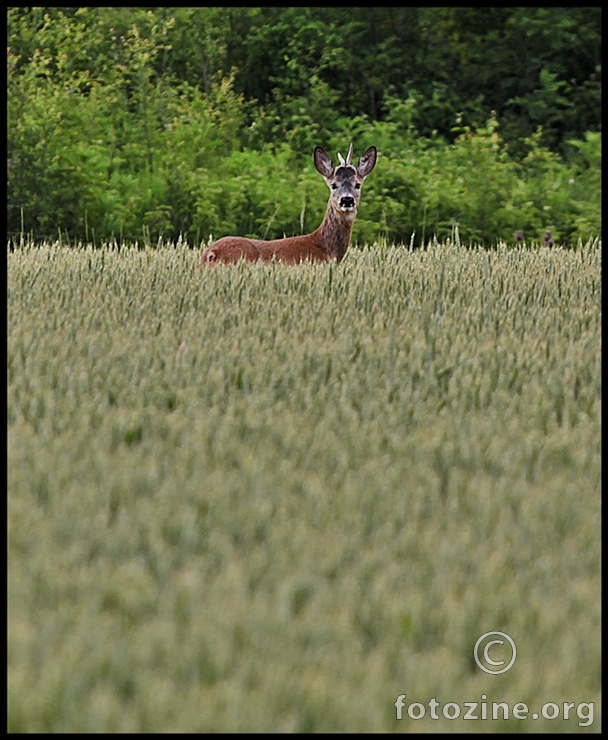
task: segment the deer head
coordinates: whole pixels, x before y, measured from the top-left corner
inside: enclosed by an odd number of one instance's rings
[[[330,194],[329,207],[340,217],[354,220],[361,195],[361,187],[365,179],[375,167],[377,156],[377,149],[373,146],[367,149],[360,159],[356,167],[351,162],[354,147],[351,143],[346,160],[338,153],[339,164],[338,168],[333,166],[331,159],[321,147],[316,147],[314,153],[314,163],[317,170],[324,178],[331,192]]]

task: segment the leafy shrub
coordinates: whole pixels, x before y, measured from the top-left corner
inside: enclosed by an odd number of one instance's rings
[[[9,48],[8,167],[8,232],[26,231],[42,237],[61,232],[76,240],[177,238],[180,234],[192,243],[230,233],[270,238],[312,231],[322,218],[327,191],[311,163],[314,145],[323,144],[333,156],[354,141],[356,156],[373,143],[380,151],[378,166],[367,184],[352,238],[358,243],[382,239],[418,245],[432,239],[459,238],[466,243],[495,243],[522,229],[527,240],[538,240],[548,227],[558,241],[570,243],[596,235],[601,228],[600,207],[601,142],[599,133],[588,132],[584,141],[570,140],[567,161],[545,147],[542,128],[520,142],[526,155],[515,159],[500,133],[500,121],[494,113],[484,125],[464,125],[461,115],[450,133],[453,144],[434,130],[428,138],[420,135],[416,125],[431,103],[414,90],[404,100],[388,91],[384,96],[382,121],[364,115],[336,115],[339,104],[335,89],[318,73],[305,74],[306,44],[313,45],[329,70],[338,64],[336,54],[322,46],[323,27],[314,21],[302,27],[291,43],[287,67],[291,82],[279,84],[273,104],[256,105],[235,90],[238,69],[222,75],[206,68],[215,47],[210,37],[203,42],[204,88],[191,84],[189,66],[178,80],[167,63],[175,40],[175,18],[145,10],[99,12],[85,8],[74,11],[10,11],[11,35],[17,49]],[[185,9],[176,14],[183,24],[190,16]]]

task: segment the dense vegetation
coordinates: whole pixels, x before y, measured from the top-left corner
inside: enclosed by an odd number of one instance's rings
[[[341,265],[287,267],[274,263],[195,270],[198,255],[186,248],[122,249],[24,245],[8,255],[9,603],[9,729],[16,732],[135,731],[582,731],[580,718],[494,721],[395,721],[394,699],[404,692],[412,702],[525,702],[537,713],[544,702],[596,702],[595,722],[583,731],[599,731],[600,668],[601,246],[596,242],[567,251],[499,247],[493,251],[444,245],[414,251],[380,246],[351,251]],[[505,630],[517,643],[518,659],[508,674],[490,677],[476,668],[472,652],[476,639],[489,629]]]
[[[228,233],[274,237],[316,228],[324,210],[326,192],[310,161],[314,145],[322,144],[334,155],[354,141],[357,154],[374,143],[382,156],[366,187],[354,239],[365,243],[377,238],[417,245],[433,236],[453,235],[456,225],[464,242],[495,243],[522,229],[527,240],[536,240],[549,227],[558,242],[574,243],[600,231],[600,8],[568,8],[12,8],[8,14],[8,232],[98,242],[112,238],[145,241],[182,236],[195,243]]]

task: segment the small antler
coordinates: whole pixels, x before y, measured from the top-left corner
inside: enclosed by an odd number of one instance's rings
[[[348,152],[346,160],[345,160],[339,152],[338,155],[337,154],[340,164],[343,166],[347,166],[351,165],[351,161],[353,152],[353,145],[351,142]]]
[[[351,142],[345,164],[350,166],[353,153],[353,145]]]

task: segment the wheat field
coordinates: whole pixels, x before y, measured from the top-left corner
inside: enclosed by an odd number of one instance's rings
[[[8,253],[8,719],[11,732],[187,731],[501,731],[600,731],[600,662],[601,244],[596,240],[569,250],[500,246],[492,251],[439,243],[417,251],[383,245],[351,250],[342,264],[289,266],[270,263],[197,270],[198,253],[182,245],[140,249],[24,245]],[[428,702],[482,702],[524,702],[537,713],[545,703],[593,704],[592,723],[572,711],[570,718],[452,720],[429,717]],[[483,632],[507,632],[517,644],[517,661],[507,673],[492,676],[477,668],[472,649]],[[395,700],[401,695],[427,706],[425,718],[396,720]]]

